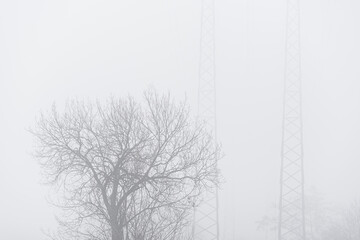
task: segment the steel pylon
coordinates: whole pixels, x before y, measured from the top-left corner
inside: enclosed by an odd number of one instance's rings
[[[215,13],[214,0],[202,0],[201,29],[200,58],[199,80],[198,95],[198,117],[200,122],[205,122],[206,126],[216,140],[216,97],[215,74]],[[218,201],[218,190],[217,187],[214,191],[206,193],[201,204],[196,209],[193,235],[193,239],[198,240],[219,240]]]
[[[299,0],[287,0],[286,46],[284,101],[283,124],[282,156],[281,167],[281,181],[279,219],[278,240],[306,240],[305,227],[304,190],[303,144],[302,108],[301,77],[300,29],[300,4]]]

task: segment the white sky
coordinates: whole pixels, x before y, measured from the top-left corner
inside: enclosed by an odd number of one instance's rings
[[[33,145],[31,135],[26,132],[41,109],[48,109],[54,101],[60,104],[72,97],[88,99],[98,98],[103,99],[110,95],[123,96],[130,94],[137,96],[150,85],[161,91],[169,91],[176,97],[187,97],[195,111],[197,98],[200,16],[200,0],[67,0],[0,0],[0,225],[0,239],[45,239],[40,230],[54,227],[53,211],[45,200],[48,190],[39,184],[40,178],[38,165],[31,155]],[[227,240],[240,239],[264,240],[263,233],[257,232],[255,222],[272,210],[271,206],[278,200],[280,161],[283,77],[284,70],[285,14],[286,1],[252,0],[219,0],[216,4],[216,20],[218,109],[219,137],[226,155],[221,164],[226,183],[221,194],[221,222],[222,234]],[[356,0],[302,0],[302,57],[303,61],[305,164],[307,189],[316,188],[329,203],[344,204],[360,195],[360,82],[360,2]]]

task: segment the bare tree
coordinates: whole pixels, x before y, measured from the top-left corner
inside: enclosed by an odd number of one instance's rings
[[[337,221],[334,221],[330,228],[326,231],[324,233],[324,238],[322,239],[339,240],[356,240],[360,239],[360,202],[358,201],[354,201],[348,209],[342,212],[340,216]]]
[[[358,200],[356,201],[354,201],[350,208],[348,210],[345,214],[344,219],[345,217],[345,224],[346,228],[345,228],[348,233],[348,236],[350,240],[356,240],[360,239],[360,201]]]
[[[218,171],[215,164],[219,149],[203,126],[191,121],[186,103],[177,103],[171,100],[170,96],[160,96],[151,90],[144,94],[144,103],[136,103],[132,98],[122,99],[110,99],[106,104],[76,101],[69,102],[63,112],[59,113],[55,106],[48,114],[42,114],[32,132],[37,141],[36,155],[42,167],[46,182],[54,186],[61,196],[56,204],[63,209],[64,214],[59,220],[60,226],[57,238],[62,239],[111,240],[149,240],[176,239],[180,237],[182,229],[187,223],[192,207],[187,200],[191,198],[198,202],[202,193],[214,187],[218,181]]]
[[[345,210],[340,210],[334,207],[330,212],[330,208],[327,212],[326,218],[322,218],[322,225],[318,224],[316,228],[317,228],[317,233],[316,238],[312,238],[310,239],[333,240],[356,240],[360,239],[360,201],[354,201],[352,205]]]
[[[322,240],[326,230],[327,232],[331,223],[331,218],[333,214],[331,211],[331,208],[329,208],[328,203],[324,201],[322,195],[314,189],[309,189],[308,193],[305,197],[306,214],[305,214],[307,237],[308,240]],[[265,239],[268,239],[270,235],[274,240],[276,235],[276,230],[278,230],[278,207],[276,203],[271,206],[276,210],[271,212],[271,214],[265,215],[257,222],[257,230],[265,233]]]
[[[277,227],[277,218],[275,217],[270,217],[265,215],[262,219],[256,222],[257,226],[257,230],[259,231],[263,231],[265,234],[265,238],[266,240],[269,239],[269,233],[272,232],[276,231]]]

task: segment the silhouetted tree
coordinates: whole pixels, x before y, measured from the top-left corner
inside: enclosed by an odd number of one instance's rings
[[[331,221],[331,215],[329,207],[327,203],[323,199],[322,195],[318,193],[315,189],[310,189],[305,197],[305,212],[306,236],[307,240],[322,240],[326,230],[328,232]],[[275,239],[277,236],[277,232],[279,225],[278,212],[279,210],[277,205],[273,203],[273,207],[277,210],[273,211],[271,215],[264,215],[261,220],[257,221],[257,230],[265,232],[265,239]],[[271,232],[271,238],[268,237]]]
[[[324,230],[323,239],[330,240],[360,240],[360,201],[354,201],[354,203],[346,210],[342,212],[336,222],[335,220],[325,232]]]
[[[76,101],[69,102],[62,113],[58,112],[55,105],[50,113],[42,114],[32,132],[37,140],[36,155],[41,165],[46,182],[55,186],[61,196],[56,204],[63,209],[64,215],[59,219],[60,227],[56,235],[58,239],[115,240],[149,240],[176,239],[181,236],[181,231],[186,224],[192,208],[187,199],[191,198],[198,202],[202,193],[214,187],[218,180],[218,171],[215,164],[219,149],[201,124],[196,124],[190,120],[188,107],[184,102],[178,103],[171,100],[170,96],[160,96],[151,90],[144,94],[144,103],[137,103],[132,98],[122,99],[110,99],[106,104]]]

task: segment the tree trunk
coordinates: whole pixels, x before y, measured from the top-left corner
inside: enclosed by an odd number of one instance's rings
[[[123,230],[117,227],[112,227],[112,235],[111,240],[124,240],[123,231]]]

